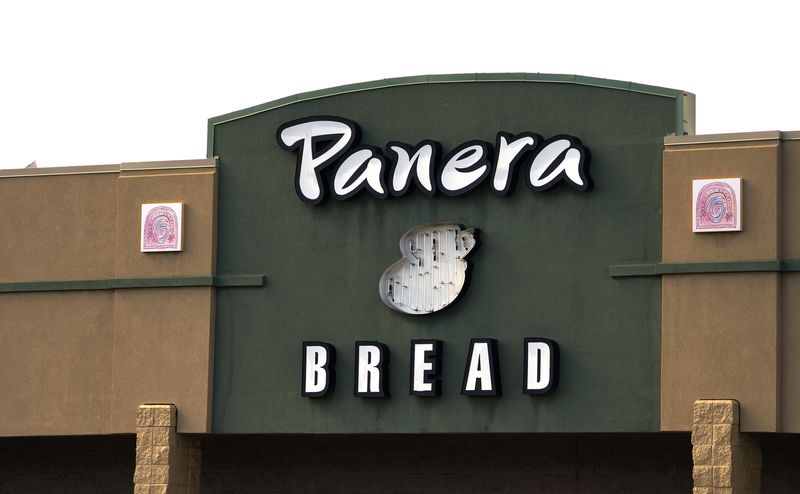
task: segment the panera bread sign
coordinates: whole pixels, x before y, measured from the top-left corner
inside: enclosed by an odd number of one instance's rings
[[[527,186],[534,191],[548,190],[563,181],[578,192],[590,189],[591,180],[588,174],[589,152],[575,136],[559,135],[546,139],[532,131],[516,134],[497,132],[494,146],[482,140],[468,141],[451,150],[440,160],[442,146],[435,140],[423,140],[415,145],[393,141],[386,144],[385,151],[373,146],[360,144],[360,128],[356,122],[336,116],[313,116],[287,122],[277,129],[277,140],[282,149],[297,153],[295,181],[296,192],[304,202],[316,205],[325,200],[328,191],[337,200],[348,199],[364,189],[379,199],[406,194],[414,184],[425,195],[432,196],[438,193],[448,196],[457,196],[467,193],[481,184],[491,175],[491,187],[496,194],[502,196],[510,193],[517,173],[516,167],[522,165]]]
[[[432,139],[413,144],[391,141],[384,149],[360,144],[360,128],[356,122],[336,116],[314,116],[286,122],[277,129],[277,140],[282,149],[296,153],[295,190],[300,199],[313,206],[322,203],[329,192],[336,200],[346,200],[365,190],[378,199],[403,196],[415,185],[426,197],[436,195],[457,196],[470,192],[490,177],[492,191],[499,196],[509,195],[521,167],[528,188],[533,191],[545,191],[563,182],[576,191],[586,191],[592,186],[588,171],[590,153],[575,136],[559,135],[546,139],[532,131],[516,134],[497,132],[494,145],[480,140],[468,141],[452,149],[442,159],[442,145]],[[466,258],[477,245],[477,228],[463,228],[457,223],[439,222],[414,227],[401,236],[400,247],[403,257],[385,270],[378,283],[381,300],[393,310],[413,315],[431,314],[452,305],[465,287],[469,265]],[[497,340],[490,338],[471,338],[460,394],[474,396],[497,396],[502,394]],[[559,349],[555,341],[545,338],[525,338],[523,342],[523,393],[531,395],[548,394],[558,385]],[[378,341],[356,341],[355,346],[354,395],[358,397],[389,397],[389,347]],[[302,373],[301,396],[315,398],[332,394],[336,382],[336,349],[332,344],[320,341],[304,341],[302,347]],[[443,341],[422,339],[410,341],[409,395],[418,396],[440,396]]]

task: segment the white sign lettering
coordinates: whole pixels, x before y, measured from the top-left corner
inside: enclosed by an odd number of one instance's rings
[[[438,179],[438,184],[441,192],[446,195],[453,196],[462,194],[471,190],[481,183],[490,172],[490,164],[488,158],[488,144],[478,141],[472,141],[458,147],[446,157]]]
[[[487,142],[475,140],[464,143],[454,149],[438,163],[437,159],[441,145],[435,141],[425,140],[414,146],[394,141],[387,144],[386,152],[391,158],[392,169],[388,187],[384,180],[387,161],[379,149],[366,146],[357,146],[361,130],[355,122],[340,117],[318,116],[291,121],[280,126],[277,132],[278,143],[283,149],[297,153],[295,186],[298,196],[307,203],[318,204],[324,200],[326,189],[323,179],[323,169],[336,163],[336,169],[332,174],[332,195],[339,200],[347,199],[364,189],[382,200],[390,195],[401,196],[408,192],[413,181],[424,195],[432,196],[438,192],[450,196],[461,195],[478,187],[491,175],[492,190],[499,195],[506,195],[513,189],[516,165],[523,162],[528,187],[535,191],[547,190],[562,182],[578,191],[588,190],[592,184],[588,173],[589,153],[577,138],[566,135],[559,135],[545,141],[539,135],[529,132],[515,135],[499,131],[496,140],[496,153],[492,154],[492,146]]]
[[[338,199],[345,199],[351,197],[365,187],[374,195],[380,198],[385,198],[387,194],[383,176],[384,158],[374,148],[363,148],[349,154],[337,169],[334,176],[333,187],[333,194]]]
[[[358,128],[341,119],[320,117],[297,120],[288,125],[282,126],[278,131],[279,143],[286,151],[294,151],[298,154],[295,185],[298,195],[305,200],[314,203],[318,203],[324,199],[324,191],[321,184],[321,169],[330,164],[343,155],[357,139],[358,133]],[[331,142],[322,152],[315,150],[318,144],[326,142]]]
[[[551,393],[558,385],[559,365],[559,350],[556,342],[545,338],[524,338],[523,393],[530,395],[541,395]],[[489,338],[473,338],[470,342],[461,395],[501,395],[501,388],[497,340]],[[382,343],[374,341],[357,341],[355,345],[356,366],[354,396],[359,397],[388,397],[389,348]],[[413,396],[426,396],[435,397],[441,395],[442,353],[443,341],[433,339],[417,339],[410,342],[409,394]],[[302,397],[317,397],[330,394],[334,389],[336,351],[332,344],[316,341],[305,341],[303,345]]]
[[[335,363],[335,350],[333,346],[329,344],[321,342],[303,342],[303,384],[301,396],[308,397],[318,397],[326,395],[333,390],[335,380],[333,366]]]
[[[393,196],[401,196],[408,192],[413,180],[424,194],[431,196],[435,193],[434,176],[435,162],[439,153],[439,144],[432,141],[424,141],[414,148],[402,143],[394,142],[387,144],[387,151],[394,155],[394,167],[390,190]]]
[[[356,342],[356,352],[357,360],[356,365],[355,388],[355,396],[362,397],[384,397],[389,395],[388,384],[388,368],[389,352],[387,347],[381,343],[375,342]]]
[[[584,154],[574,146],[574,138],[566,136],[557,136],[546,142],[538,152],[533,160],[529,171],[528,180],[529,187],[534,190],[547,190],[557,183],[562,178],[566,179],[567,183],[573,184],[577,187],[584,187],[588,184],[583,169]]]
[[[441,383],[439,378],[441,362],[441,354],[442,342],[439,340],[412,340],[411,345],[411,371],[410,394],[417,396],[439,396],[441,391]]]
[[[498,367],[497,344],[496,340],[485,338],[472,338],[470,346],[461,394],[474,396],[487,395],[501,395],[500,377]]]
[[[542,338],[525,338],[525,348],[524,367],[525,371],[524,380],[524,393],[532,395],[545,394],[552,390],[558,383],[558,364],[559,352],[557,342]]]
[[[510,191],[513,185],[514,172],[514,168],[527,150],[535,148],[541,139],[536,134],[530,133],[524,133],[516,136],[502,132],[497,135],[495,166],[495,171],[492,184],[493,190],[500,195],[505,195]]]

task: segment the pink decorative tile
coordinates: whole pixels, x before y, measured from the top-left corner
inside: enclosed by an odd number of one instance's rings
[[[145,252],[159,252],[182,251],[183,213],[183,203],[162,203],[160,204],[143,204],[141,215],[141,240],[140,251]]]
[[[726,178],[725,179],[693,180],[693,232],[710,232],[741,231],[741,178]]]

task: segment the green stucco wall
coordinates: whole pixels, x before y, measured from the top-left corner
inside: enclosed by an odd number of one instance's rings
[[[522,82],[465,82],[411,85],[373,89],[306,100],[212,125],[212,153],[220,157],[218,255],[218,274],[263,273],[268,278],[264,287],[218,288],[217,299],[213,405],[214,432],[387,432],[656,431],[659,423],[660,278],[610,278],[609,265],[628,262],[660,262],[661,222],[661,155],[663,135],[676,131],[676,98],[577,84]],[[426,138],[441,141],[445,153],[469,139],[493,142],[498,131],[539,133],[545,138],[564,133],[578,137],[591,152],[592,191],[577,192],[562,184],[547,192],[530,192],[521,179],[508,197],[495,197],[487,180],[481,187],[460,197],[425,197],[416,190],[404,197],[378,200],[364,192],[347,201],[330,200],[316,207],[302,203],[294,190],[295,154],[281,150],[274,135],[279,124],[310,115],[336,115],[356,121],[363,131],[361,143],[382,147],[392,139],[414,144]],[[377,285],[383,270],[400,257],[397,242],[406,229],[423,223],[451,220],[480,229],[481,246],[472,257],[471,284],[456,305],[435,315],[409,316],[391,310],[380,301]],[[459,395],[469,341],[474,337],[497,338],[504,395],[497,397],[468,397]],[[531,335],[557,340],[561,350],[560,385],[553,394],[535,397],[522,394],[523,338]],[[391,350],[390,398],[381,399],[353,398],[354,341],[379,340]],[[324,340],[337,347],[337,386],[333,395],[318,399],[300,398],[301,341]],[[420,337],[444,340],[442,397],[426,398],[408,396],[409,341]]]

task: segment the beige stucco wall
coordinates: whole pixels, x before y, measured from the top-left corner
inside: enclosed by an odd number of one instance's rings
[[[786,432],[800,432],[800,357],[800,303],[800,273],[784,273],[782,277],[781,292],[781,350],[780,354],[781,384],[781,409],[782,429]]]
[[[776,271],[666,275],[662,277],[661,430],[689,430],[691,426],[691,406],[695,399],[737,399],[741,405],[741,430],[746,431],[800,432],[800,397],[795,391],[800,385],[800,366],[794,357],[800,352],[800,311],[793,302],[800,296],[800,273]],[[766,132],[753,134],[668,138],[664,155],[663,222],[662,255],[664,263],[679,263],[800,259],[800,226],[793,218],[800,205],[800,145],[797,133]],[[692,233],[692,179],[731,178],[743,178],[743,231],[720,233]]]
[[[135,418],[138,405],[145,403],[173,403],[180,411],[181,417],[178,432],[205,432],[210,430],[213,350],[214,289],[210,287],[181,288],[120,289],[115,292],[115,329],[113,337],[113,366],[110,426],[111,432],[129,432],[135,429]]]
[[[782,203],[782,257],[786,259],[800,259],[800,221],[797,221],[797,214],[800,210],[800,134],[797,139],[783,141],[781,148],[783,193],[781,197]]]
[[[718,274],[667,275],[662,278],[662,329],[661,430],[691,430],[693,401],[728,396],[740,401],[742,431],[776,431],[778,427],[778,370],[777,366],[779,273],[723,273]]]
[[[781,331],[781,392],[782,430],[789,432],[800,432],[800,367],[800,303],[800,273],[792,272],[782,274],[781,315],[782,326]],[[782,146],[783,177],[782,214],[782,258],[787,259],[800,259],[800,224],[797,220],[797,214],[800,210],[800,139],[783,141]]]
[[[34,291],[0,294],[0,432],[0,436],[83,434],[134,432],[136,407],[144,402],[174,402],[181,411],[180,433],[209,431],[213,354],[214,287],[203,287],[139,288],[78,291]],[[0,215],[0,231],[21,231],[16,242],[10,235],[0,237],[0,284],[33,281],[103,280],[213,275],[215,267],[216,163],[213,159],[178,162],[139,163],[114,166],[28,170],[0,173],[0,197],[4,214]],[[146,254],[139,252],[141,203],[184,202],[184,252]]]
[[[215,268],[215,238],[213,231],[215,223],[208,220],[214,217],[216,204],[216,170],[206,168],[179,170],[153,170],[123,169],[118,178],[117,211],[115,238],[117,247],[115,259],[116,276],[122,278],[137,277],[203,275],[213,273]],[[141,204],[154,202],[184,202],[184,251],[173,253],[140,253],[139,233],[141,213]]]
[[[779,203],[780,145],[778,140],[719,144],[702,144],[679,147],[668,147],[664,153],[662,261],[667,262],[718,261],[735,260],[777,259],[779,250],[777,209]],[[743,202],[742,221],[743,228],[741,232],[708,233],[692,233],[692,179],[743,178],[742,193]]]
[[[0,179],[0,203],[3,209],[0,218],[0,256],[0,282],[108,278],[114,276],[115,229],[117,198],[116,173],[97,173],[90,174],[41,176],[31,175]]]
[[[110,432],[109,412],[110,408],[112,357],[111,351],[114,335],[114,293],[110,291],[77,292],[0,293],[0,390],[0,435],[8,436],[21,435],[93,434]]]

